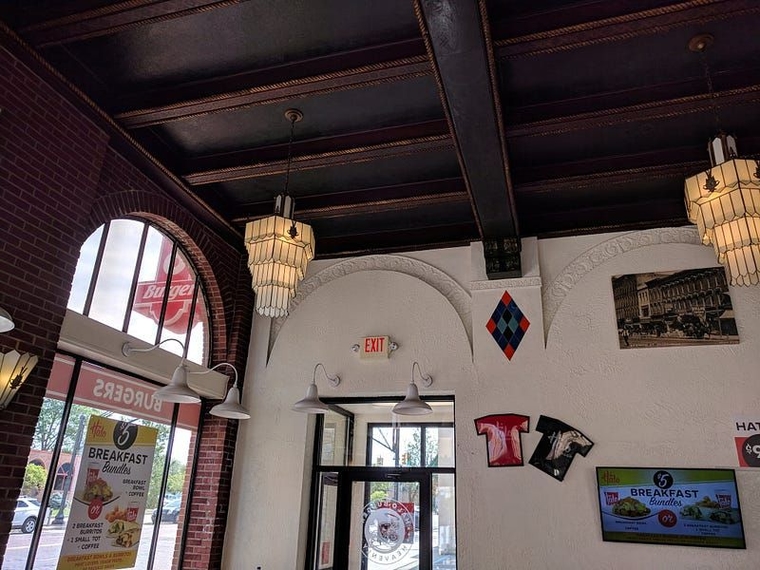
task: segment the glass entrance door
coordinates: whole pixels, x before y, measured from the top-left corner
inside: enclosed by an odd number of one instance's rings
[[[349,570],[431,570],[431,480],[429,474],[371,469],[361,470],[342,472],[339,477],[335,568],[345,568]]]
[[[318,417],[316,426],[309,521],[309,535],[304,570],[456,570],[455,458],[453,400],[430,400],[435,412],[424,421],[393,418],[391,411],[396,401],[344,401],[332,405],[330,411]]]

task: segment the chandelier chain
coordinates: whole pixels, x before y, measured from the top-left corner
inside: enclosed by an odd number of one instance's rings
[[[721,122],[719,108],[717,104],[717,96],[715,92],[710,66],[705,53],[706,51],[706,45],[705,48],[699,50],[700,59],[703,67],[705,78],[707,84],[710,104],[710,107],[714,116],[716,128],[718,132],[721,132]]]

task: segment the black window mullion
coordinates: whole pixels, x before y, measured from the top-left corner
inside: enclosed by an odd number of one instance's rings
[[[63,411],[62,410],[61,423],[49,465],[55,467],[55,474],[51,468],[43,492],[38,520],[44,522],[47,507],[57,475],[58,465],[67,426],[69,420],[82,363],[81,359],[75,359]],[[32,570],[44,524],[37,524],[32,535],[25,570]],[[73,476],[73,472],[66,476]]]
[[[178,557],[176,568],[184,568],[184,563],[185,547],[189,529],[188,520],[192,505],[192,499],[195,489],[197,471],[196,467],[199,456],[201,440],[201,435],[204,425],[204,418],[206,414],[206,406],[204,402],[202,404],[197,431],[192,465],[191,470],[190,480],[188,484],[188,491],[185,506],[185,514],[182,521],[183,527],[179,547],[179,559]]]
[[[90,311],[95,289],[97,283],[109,232],[110,226],[110,222],[107,222],[104,226],[95,260],[87,294],[82,314],[87,317]]]
[[[173,276],[173,272],[177,251],[177,243],[173,242],[170,262],[167,268],[167,272],[165,288],[162,303],[161,311],[159,319],[156,337],[154,344],[158,344],[163,339],[161,339],[166,312],[166,308],[168,300]],[[186,346],[182,357],[186,356],[187,347]]]
[[[307,565],[307,570],[312,570],[315,568],[316,556],[316,533],[319,526],[320,504],[320,479],[322,475],[320,469],[322,454],[322,439],[324,423],[324,415],[320,414],[316,417],[315,439],[313,448],[314,450],[312,461],[311,488],[311,498],[309,506],[308,519],[308,536],[306,557]]]
[[[149,228],[148,224],[144,224],[136,262],[135,270],[133,273],[132,281],[122,328],[122,332],[127,332],[130,321],[140,272]]]
[[[420,467],[427,467],[426,443],[427,435],[427,429],[424,425],[420,427]]]
[[[186,339],[188,343],[193,328],[195,324],[195,312],[197,304],[199,298],[202,294],[202,290],[199,285],[199,279],[198,275],[195,275],[195,280],[193,296],[191,303],[187,329],[186,330]]]
[[[163,522],[161,517],[171,462],[171,457],[179,410],[179,405],[175,404],[173,410],[166,451],[166,458],[160,485],[157,508],[158,515],[154,526],[147,563],[147,570],[152,570],[159,536],[160,527]]]

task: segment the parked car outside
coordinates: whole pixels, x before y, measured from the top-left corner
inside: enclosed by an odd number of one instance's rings
[[[180,497],[175,499],[169,499],[165,501],[161,513],[161,521],[167,523],[174,523],[178,522],[181,505],[181,501]],[[150,517],[155,525],[158,521],[158,509],[155,509]]]
[[[24,533],[31,533],[35,530],[41,505],[37,500],[25,497],[20,497],[17,501],[17,505],[14,513],[14,517],[12,523],[12,529],[19,529]]]

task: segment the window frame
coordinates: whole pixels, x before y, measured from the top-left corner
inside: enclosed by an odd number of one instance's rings
[[[198,302],[202,301],[206,313],[207,335],[205,350],[205,358],[198,364],[207,365],[214,350],[213,317],[206,293],[206,288],[202,276],[195,266],[188,252],[177,239],[158,225],[148,220],[132,216],[125,216],[107,221],[88,235],[87,239],[102,228],[97,250],[85,297],[85,301],[80,314],[89,318],[108,240],[112,223],[119,220],[135,222],[143,224],[139,248],[134,269],[121,329],[113,328],[127,334],[129,328],[141,267],[149,232],[151,228],[172,243],[170,263],[167,269],[167,276],[161,309],[154,339],[146,342],[153,344],[159,343],[162,337],[174,265],[179,254],[189,261],[188,268],[194,277],[193,294],[188,319],[188,325],[182,340],[184,346],[183,357],[187,357],[192,329],[196,323],[195,313]]]
[[[86,363],[141,381],[147,384],[160,387],[161,383],[128,371],[74,353],[59,349],[55,353],[73,359],[73,366],[56,439],[50,461],[52,466],[58,466],[63,447],[66,429],[69,421],[79,379],[81,375],[82,365]],[[177,558],[177,567],[182,568],[188,531],[188,524],[190,511],[187,507],[195,485],[201,431],[204,423],[204,414],[200,413],[198,421],[192,462],[188,462],[189,473],[187,497],[182,497],[186,501],[183,517],[177,521],[183,525],[181,534],[178,538],[179,544],[179,554]],[[163,508],[171,463],[171,457],[179,412],[179,404],[174,404],[167,443],[165,459],[160,485],[157,508],[160,513]],[[26,569],[33,568],[42,534],[44,525],[39,523],[32,534],[26,561]],[[46,480],[42,496],[38,499],[41,505],[48,505],[58,476],[58,468],[54,474],[51,469]],[[152,570],[158,543],[160,524],[156,524],[152,534],[146,570]],[[46,507],[41,507],[39,518],[43,519]],[[178,545],[175,541],[175,552]]]

